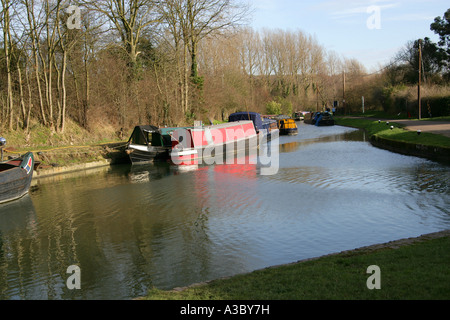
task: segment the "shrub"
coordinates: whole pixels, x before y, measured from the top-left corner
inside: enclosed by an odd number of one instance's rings
[[[266,110],[267,114],[274,115],[278,115],[282,113],[282,104],[275,101],[271,101],[266,104]]]

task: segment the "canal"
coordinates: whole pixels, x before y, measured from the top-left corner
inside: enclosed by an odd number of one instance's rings
[[[181,172],[165,164],[135,167],[121,165],[37,180],[29,195],[20,200],[0,206],[0,299],[130,299],[145,295],[149,288],[169,289],[350,249],[450,229],[450,167],[419,158],[400,155],[372,147],[362,131],[337,126],[321,128],[300,124],[298,137],[280,136],[279,171],[274,175],[261,175],[256,164],[200,166],[196,171]],[[69,290],[65,282],[71,275],[66,269],[74,264],[80,268],[80,289]]]

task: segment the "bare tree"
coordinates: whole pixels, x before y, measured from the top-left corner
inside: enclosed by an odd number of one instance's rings
[[[57,15],[56,28],[59,40],[58,43],[62,55],[60,64],[59,69],[55,61],[55,69],[57,70],[58,78],[58,86],[59,96],[60,100],[58,101],[59,109],[57,120],[57,127],[60,132],[64,132],[65,128],[66,118],[67,101],[66,78],[67,64],[68,56],[73,48],[78,42],[80,37],[79,35],[81,32],[75,29],[73,30],[68,29],[64,23],[65,19],[60,18],[60,11],[58,8]]]
[[[201,40],[210,35],[220,33],[237,26],[245,21],[248,16],[249,7],[234,0],[169,0],[162,3],[160,7],[160,12],[162,12],[165,24],[170,33],[176,51],[182,62],[182,73],[180,73],[180,83],[182,94],[182,108],[186,114],[190,108],[189,97],[189,87],[191,84],[191,79],[195,84],[198,80],[198,46]]]
[[[249,8],[247,5],[233,0],[186,0],[185,9],[183,20],[186,21],[186,26],[183,31],[184,42],[188,43],[191,57],[191,77],[198,77],[198,72],[197,58],[198,52],[198,45],[201,40],[210,34],[222,32],[240,25],[248,20]]]
[[[142,35],[148,27],[159,22],[160,20],[156,7],[157,1],[153,0],[94,0],[92,1],[79,1],[90,10],[96,11],[107,17],[109,21],[120,37],[122,46],[128,56],[132,67],[136,67],[137,58],[140,53],[137,49]]]
[[[38,20],[36,16],[35,9],[35,0],[23,0],[23,3],[27,12],[27,16],[28,32],[30,37],[32,54],[33,54],[34,73],[38,94],[40,114],[43,124],[47,126],[47,117],[44,108],[44,103],[42,90],[42,86],[40,76],[40,71],[41,65],[39,62],[40,40],[41,32],[42,27]]]
[[[29,103],[28,108],[26,106],[24,94],[24,87],[23,68],[25,71],[25,78],[28,79],[29,60],[29,55],[27,51],[27,43],[29,39],[28,35],[24,32],[18,34],[17,32],[23,31],[18,26],[16,31],[13,27],[15,47],[16,45],[17,49],[12,52],[14,58],[16,71],[17,71],[17,83],[19,90],[19,95],[20,105],[22,120],[22,128],[26,131],[28,131],[29,127],[30,116],[32,103]],[[16,7],[15,11],[21,10],[23,8],[18,8]],[[18,16],[19,21],[22,17]],[[20,4],[16,4],[16,6]]]
[[[13,128],[14,102],[13,97],[12,80],[11,59],[12,55],[11,26],[11,21],[10,10],[12,4],[10,0],[1,0],[2,8],[2,14],[1,18],[3,33],[3,40],[5,59],[5,67],[7,75],[7,112],[9,115],[8,126],[11,131]]]

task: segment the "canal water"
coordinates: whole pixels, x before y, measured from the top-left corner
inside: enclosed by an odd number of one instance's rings
[[[164,164],[135,167],[123,165],[37,180],[29,195],[18,201],[0,206],[0,299],[130,299],[145,295],[149,288],[169,289],[332,253],[443,230],[450,229],[450,167],[414,157],[405,156],[371,147],[362,131],[341,127],[318,127],[300,124],[298,137],[280,136],[280,167],[276,175],[261,175],[257,165],[220,165],[200,166],[196,171],[182,172]],[[66,271],[73,264],[80,268],[80,289],[68,290],[67,281],[73,274]]]

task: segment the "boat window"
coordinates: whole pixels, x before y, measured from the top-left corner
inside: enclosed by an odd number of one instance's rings
[[[132,138],[132,142],[133,144],[142,145],[146,145],[147,143],[144,136],[145,132],[141,132],[140,130],[136,129],[133,134]]]
[[[156,146],[162,146],[161,136],[162,135],[156,132],[150,133],[149,131],[147,139],[148,139],[149,142],[149,145]]]
[[[171,146],[172,141],[171,140],[171,136],[169,135],[163,135],[162,138],[162,142],[163,146]]]

